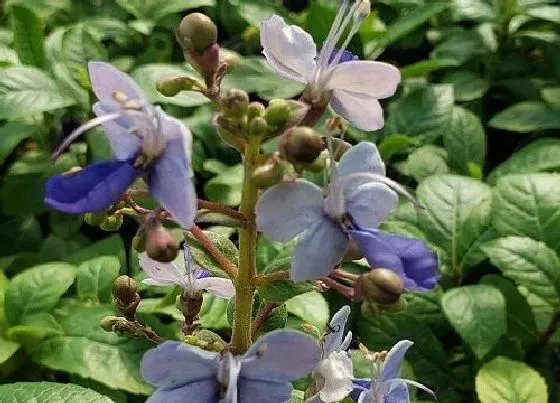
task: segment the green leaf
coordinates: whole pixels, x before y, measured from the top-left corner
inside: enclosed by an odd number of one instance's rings
[[[304,294],[298,295],[286,301],[286,305],[288,313],[296,316],[304,322],[315,326],[320,329],[323,329],[328,322],[330,317],[329,314],[329,307],[323,296],[317,292],[309,292]]]
[[[378,145],[378,149],[381,156],[384,161],[389,161],[394,154],[403,153],[410,148],[414,146],[418,146],[417,141],[413,138],[409,136],[400,134],[392,134],[382,139],[381,143]]]
[[[60,46],[60,60],[69,71],[76,81],[81,82],[87,75],[87,63],[92,60],[97,61],[103,61],[108,59],[107,51],[101,42],[97,40],[89,31],[86,24],[75,24],[66,30],[62,36]]]
[[[117,4],[140,20],[147,20],[155,22],[168,15],[177,13],[188,9],[197,8],[205,6],[214,6],[215,0],[132,0],[116,0]]]
[[[476,56],[483,57],[487,57],[490,50],[485,44],[480,33],[473,29],[468,30],[461,27],[453,27],[440,31],[439,35],[443,40],[437,45],[432,53],[432,57],[448,59],[454,60],[460,65],[465,63]]]
[[[405,79],[418,77],[422,77],[426,76],[435,71],[436,71],[452,67],[456,67],[459,65],[456,60],[450,59],[444,59],[432,58],[434,59],[425,60],[411,64],[405,66],[400,69],[402,77]]]
[[[203,298],[203,302],[199,316],[200,324],[205,328],[218,329],[229,328],[229,323],[227,317],[227,311],[229,300],[209,294],[204,294]]]
[[[83,216],[80,214],[68,214],[57,211],[51,211],[49,215],[49,221],[52,230],[55,235],[63,239],[68,240],[75,237],[79,235],[79,232],[82,225],[83,220]]]
[[[278,242],[270,240],[263,235],[259,235],[257,241],[256,264],[258,272],[262,272],[268,266],[280,259],[291,256],[293,249],[297,243],[297,239],[287,242]]]
[[[557,155],[560,155],[560,139],[552,138],[540,138],[535,140],[528,145],[512,154],[507,160],[494,169],[487,179],[490,184],[493,184],[502,176],[513,173],[529,173],[543,171],[560,171],[560,160]]]
[[[491,119],[489,123],[491,127],[517,132],[528,132],[547,129],[556,129],[560,128],[560,114],[556,111],[548,107],[545,103],[536,101],[527,101],[518,103],[500,112]]]
[[[545,100],[550,107],[556,109],[556,110],[560,110],[560,87],[550,87],[546,88],[541,89],[541,95],[543,99],[544,100]]]
[[[2,364],[8,360],[11,356],[17,352],[20,347],[21,346],[17,343],[0,338],[0,364]],[[1,393],[0,391],[0,395],[1,397]]]
[[[454,383],[445,353],[442,346],[428,326],[419,321],[411,315],[400,313],[392,315],[383,315],[371,319],[363,317],[356,321],[356,336],[372,351],[388,351],[394,344],[405,339],[414,341],[414,345],[408,350],[405,358],[411,365],[417,377],[415,380],[420,382],[429,387],[437,386],[442,389]]]
[[[426,235],[429,241],[444,250],[449,261],[448,263],[455,275],[460,275],[464,270],[475,266],[485,258],[479,247],[480,240],[484,240],[490,224],[491,192],[488,186],[478,181],[465,177],[450,175],[437,175],[427,179],[418,186],[417,193],[418,199],[425,209],[418,212],[418,219],[420,227]]]
[[[492,224],[501,236],[511,235],[526,236],[543,242],[560,254],[560,212],[557,208],[560,204],[560,174],[537,173],[522,175],[510,175],[500,178],[493,192],[492,201]]]
[[[31,67],[16,67],[0,68],[0,119],[7,118],[27,117],[35,113],[49,111],[64,108],[72,105],[76,102],[71,97],[64,93],[54,81],[42,71]]]
[[[557,254],[543,243],[530,238],[510,236],[491,241],[482,247],[493,265],[499,268],[505,276],[510,278],[520,285],[555,307],[560,306],[560,259]]]
[[[491,285],[476,285],[453,288],[445,293],[442,298],[442,307],[445,314],[454,328],[471,348],[479,359],[483,358],[496,344],[502,336],[506,334],[506,317],[505,300],[500,291]]]
[[[452,84],[454,89],[454,94],[455,100],[464,102],[471,101],[482,98],[489,88],[489,82],[485,79],[467,70],[459,70],[448,74],[447,73],[442,82],[445,83]]]
[[[27,216],[0,223],[0,237],[2,241],[0,244],[0,256],[23,252],[37,251],[39,247],[42,237],[41,228],[39,222],[32,216]]]
[[[48,313],[39,313],[27,316],[26,317],[21,325],[12,326],[8,328],[6,335],[10,340],[18,342],[27,348],[34,348],[42,339],[63,333],[63,329],[54,317],[54,316]]]
[[[94,391],[77,385],[65,383],[43,382],[16,382],[18,383],[5,384],[0,386],[0,400],[5,402],[16,403],[69,403],[78,402],[89,403],[112,403],[113,400]]]
[[[530,16],[536,18],[545,20],[553,23],[560,24],[560,6],[545,5],[541,5],[543,6],[529,8],[526,12]]]
[[[198,74],[188,65],[154,64],[145,64],[136,69],[132,72],[131,76],[137,83],[144,93],[148,102],[156,103],[171,104],[184,107],[188,107],[199,106],[210,101],[199,92],[191,91],[184,91],[174,97],[166,97],[160,94],[156,89],[157,82],[162,79],[180,76],[197,76]]]
[[[414,90],[398,100],[391,103],[389,107],[389,117],[386,124],[386,128],[389,133],[406,134],[412,136],[421,136],[428,139],[435,139],[443,135],[449,128],[453,114],[453,87],[450,85],[431,85],[424,88]]]
[[[465,174],[469,173],[469,164],[473,163],[483,167],[485,161],[486,149],[486,135],[479,118],[473,113],[466,109],[459,107],[454,107],[453,112],[453,116],[450,128],[444,134],[443,141],[449,157],[449,161],[451,166],[460,173]]]
[[[58,335],[47,339],[39,344],[31,353],[32,359],[36,362],[51,369],[67,372],[100,382],[112,388],[139,394],[149,394],[152,388],[143,381],[140,374],[139,365],[144,352],[152,346],[148,341],[144,340],[120,337],[113,333],[104,331],[98,324],[104,316],[116,314],[111,306],[100,306],[84,307],[76,306],[71,308],[63,315],[58,318],[64,331],[64,335]]]
[[[243,176],[243,167],[240,163],[239,164],[229,167],[220,174],[214,177],[207,182],[204,187],[204,194],[207,196],[208,200],[231,206],[235,206],[239,204],[241,200],[241,191]]]
[[[77,269],[77,291],[79,299],[90,300],[103,303],[110,303],[112,298],[111,296],[113,280],[118,277],[120,269],[120,262],[117,256],[102,256],[83,262]]]
[[[191,233],[187,232],[186,242],[190,247],[193,258],[198,265],[203,268],[210,271],[213,275],[218,276],[227,277],[226,274],[218,263],[200,244]],[[239,259],[239,251],[233,242],[222,235],[211,231],[205,230],[204,233],[220,251],[227,258],[237,266]]]
[[[73,254],[67,258],[68,262],[77,266],[88,260],[101,256],[117,256],[119,259],[121,267],[126,267],[126,254],[123,241],[119,234],[114,234],[83,249]]]
[[[38,129],[37,126],[24,123],[22,122],[14,121],[12,122],[8,122],[4,125],[0,127],[0,165],[2,165],[6,159],[22,141],[35,135]]]
[[[40,68],[44,66],[45,61],[44,46],[44,25],[42,20],[29,8],[19,5],[14,5],[10,8],[12,28],[14,35],[14,47],[22,63]]]
[[[507,324],[507,335],[512,338],[516,339],[526,344],[531,345],[535,343],[537,338],[537,330],[535,320],[530,306],[525,298],[520,293],[511,281],[498,275],[487,275],[482,278],[481,283],[491,285],[499,289],[505,299],[506,304]]]
[[[12,278],[6,291],[5,300],[6,317],[12,325],[20,323],[29,315],[50,311],[57,303],[60,298],[68,289],[73,283],[76,275],[74,267],[66,263],[58,262],[54,262],[33,267]]]
[[[547,385],[545,381],[539,374],[539,373],[524,363],[511,360],[504,357],[497,357],[480,368],[477,374],[475,381],[477,395],[481,403],[529,402],[534,403],[548,403]]]
[[[433,175],[449,173],[449,169],[447,165],[447,153],[443,148],[430,145],[426,145],[419,148],[410,154],[405,162],[398,164],[398,169],[404,174],[413,177],[418,182],[419,182]]]
[[[283,302],[298,295],[309,292],[314,290],[314,285],[310,282],[296,282],[289,280],[279,280],[272,283],[258,287],[258,294],[267,301],[278,302]],[[276,260],[263,270],[262,274],[271,274],[277,272],[290,270],[291,262],[291,257],[284,257]]]

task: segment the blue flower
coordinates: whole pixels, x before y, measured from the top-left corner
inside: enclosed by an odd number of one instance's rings
[[[354,389],[351,395],[352,398],[359,403],[405,403],[410,402],[409,394],[407,385],[409,384],[425,391],[435,397],[435,393],[423,385],[414,381],[400,378],[400,368],[406,352],[413,342],[406,340],[402,340],[393,346],[386,356],[384,360],[380,359],[381,354],[376,354],[376,359],[373,364],[372,376],[371,379],[358,379],[354,380]]]
[[[124,191],[141,175],[146,176],[150,194],[185,228],[191,228],[196,210],[196,196],[192,180],[191,154],[192,138],[190,131],[178,120],[171,117],[147,102],[142,93],[132,79],[109,64],[101,62],[90,62],[88,66],[93,90],[100,101],[93,108],[97,117],[74,131],[59,148],[57,155],[79,136],[95,126],[103,125],[116,159],[92,164],[75,173],[59,175],[50,179],[46,186],[45,203],[55,209],[69,213],[82,213],[103,211],[118,200]]]
[[[259,198],[256,209],[258,229],[271,239],[278,241],[288,241],[297,235],[305,231],[294,251],[291,269],[291,277],[295,280],[305,280],[326,276],[334,265],[338,263],[347,251],[350,242],[343,223],[348,217],[361,228],[376,229],[395,207],[398,200],[397,194],[391,189],[392,183],[385,176],[385,167],[374,144],[363,142],[351,148],[343,155],[337,167],[332,166],[331,180],[325,195],[316,184],[301,179],[290,182],[283,182],[268,189]]]
[[[176,403],[190,401],[201,403],[217,403],[218,401],[226,403],[248,402],[271,403],[285,402],[290,399],[292,388],[291,382],[309,374],[320,358],[320,349],[317,343],[312,337],[300,332],[284,330],[278,330],[267,334],[261,338],[243,355],[235,356],[228,352],[222,355],[204,350],[181,342],[168,341],[149,351],[145,354],[141,364],[143,377],[157,387],[153,395],[148,399],[148,403]]]
[[[361,252],[367,260],[371,268],[388,268],[396,272],[402,279],[407,290],[420,291],[427,291],[434,288],[438,280],[438,260],[436,255],[422,240],[384,233],[376,230],[348,229],[347,232],[357,244]]]

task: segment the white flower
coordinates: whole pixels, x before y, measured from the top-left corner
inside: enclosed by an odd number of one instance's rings
[[[362,22],[369,12],[369,0],[356,0],[351,7],[348,0],[343,1],[329,33],[319,53],[311,36],[298,26],[287,25],[281,16],[274,15],[261,23],[261,42],[264,54],[269,64],[280,74],[294,80],[308,84],[303,97],[315,105],[325,105],[329,102],[334,111],[351,122],[357,127],[364,130],[377,130],[384,126],[383,113],[378,100],[392,96],[395,92],[400,81],[400,73],[397,68],[387,63],[355,60],[345,49]],[[338,49],[336,47],[346,29],[352,23],[349,34]]]
[[[199,268],[191,255],[189,248],[185,245],[184,249],[184,267],[180,267],[173,262],[169,263],[158,262],[148,257],[145,252],[139,255],[139,263],[149,277],[142,282],[146,284],[157,286],[180,285],[189,296],[193,296],[205,290],[212,294],[222,298],[231,298],[235,293],[235,289],[231,280],[225,278],[215,277],[211,277],[209,271]]]

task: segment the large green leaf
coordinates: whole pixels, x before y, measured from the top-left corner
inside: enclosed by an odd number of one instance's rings
[[[10,341],[0,338],[0,364],[2,364],[8,360],[11,356],[16,353],[20,346],[19,344],[12,341]],[[0,395],[1,397],[1,393],[0,391]]]
[[[198,265],[203,268],[210,271],[213,275],[227,277],[227,276],[223,269],[219,264],[201,245],[194,237],[191,233],[187,233],[186,241],[190,247],[193,258]],[[220,252],[234,264],[237,265],[239,258],[239,251],[233,242],[226,237],[215,232],[205,230],[204,233],[220,251]]]
[[[488,186],[476,180],[464,177],[451,175],[437,175],[427,179],[420,184],[417,190],[417,195],[419,200],[426,209],[418,212],[418,222],[430,242],[440,247],[445,251],[454,275],[459,276],[463,270],[474,266],[484,259],[484,255],[479,249],[480,242],[486,238],[490,223],[491,192]]]
[[[524,363],[511,360],[504,357],[497,357],[480,368],[475,380],[477,395],[481,403],[498,403],[515,402],[548,403],[547,385],[545,381],[539,374],[539,373]]]
[[[513,173],[529,173],[543,171],[560,171],[560,158],[557,157],[560,155],[560,139],[554,138],[540,138],[532,142],[528,145],[512,154],[507,160],[494,169],[487,179],[489,183],[494,184],[499,177]]]
[[[229,300],[209,294],[205,294],[203,298],[203,303],[200,311],[199,318],[200,323],[204,328],[221,329],[230,327],[227,317],[227,312]]]
[[[560,203],[560,174],[537,173],[524,175],[510,175],[500,178],[493,191],[492,202],[492,225],[502,236],[511,235],[526,236],[544,242],[554,250],[560,253]]]
[[[85,403],[112,403],[113,401],[108,397],[104,396],[93,390],[76,385],[65,383],[43,382],[18,382],[6,384],[0,386],[0,400],[7,403],[70,403],[82,402]]]
[[[475,164],[481,168],[484,164],[486,152],[486,135],[483,127],[478,117],[473,113],[466,109],[456,106],[453,110],[453,116],[450,127],[444,134],[443,138],[444,144],[448,154],[450,165],[460,173],[464,174],[468,174],[470,164]]]
[[[506,311],[505,300],[501,292],[493,286],[481,284],[454,288],[446,292],[442,298],[442,307],[444,312],[452,325],[479,358],[482,359],[496,344],[502,336],[506,334]]]
[[[54,308],[60,298],[68,289],[73,284],[76,274],[76,268],[66,263],[58,262],[54,262],[33,267],[14,277],[10,282],[6,291],[5,300],[6,317],[11,324],[17,324],[23,321],[26,316],[38,313],[47,312]]]
[[[104,316],[116,314],[111,306],[101,306],[85,307],[75,306],[68,309],[66,313],[58,318],[61,325],[64,330],[64,334],[51,337],[41,342],[31,353],[32,359],[36,362],[49,368],[72,373],[88,379],[92,379],[115,389],[121,389],[132,393],[149,394],[152,388],[143,381],[140,374],[139,365],[143,354],[151,345],[145,340],[120,337],[113,333],[104,331],[98,324]]]
[[[447,164],[447,153],[443,148],[430,145],[425,145],[410,153],[406,161],[397,165],[398,169],[404,174],[413,177],[418,183],[431,176],[439,174],[445,174],[449,173],[449,168]]]
[[[422,136],[431,139],[437,138],[443,135],[449,128],[453,115],[453,87],[450,85],[432,85],[427,87],[414,90],[389,105],[389,117],[386,124],[386,128],[389,133],[413,135]]]
[[[490,261],[502,271],[504,275],[510,278],[554,307],[560,307],[560,259],[557,254],[543,243],[530,238],[510,236],[491,241],[482,247],[490,259]]]
[[[121,267],[126,267],[126,254],[123,241],[119,234],[115,234],[93,244],[92,245],[77,252],[68,257],[67,261],[73,264],[77,265],[94,258],[101,256],[117,256],[119,259]]]
[[[83,262],[77,269],[77,291],[78,295],[81,299],[109,303],[111,302],[111,293],[113,281],[119,275],[120,267],[120,262],[117,256],[102,256]]]
[[[517,132],[529,132],[539,130],[560,128],[560,114],[556,110],[549,108],[544,102],[530,101],[518,103],[500,112],[490,120],[489,125],[496,128]]]
[[[27,117],[32,114],[59,109],[73,105],[75,101],[65,93],[61,89],[53,80],[42,71],[31,67],[10,67],[6,68],[0,68],[0,119],[5,118]]]
[[[388,350],[398,342],[405,339],[413,341],[414,345],[407,351],[406,359],[412,366],[417,377],[416,380],[430,387],[436,386],[444,388],[454,383],[445,353],[442,346],[428,326],[419,321],[411,315],[401,313],[393,315],[384,315],[371,319],[361,318],[356,322],[357,326],[356,331],[358,338],[372,351],[379,351]]]
[[[18,145],[25,139],[33,136],[37,132],[38,128],[37,126],[15,121],[14,122],[10,122],[0,127],[0,165],[2,165],[6,159]]]
[[[117,4],[140,20],[147,20],[156,22],[167,15],[177,13],[189,9],[205,6],[213,6],[215,2],[214,0],[116,0]]]
[[[295,315],[305,323],[311,324],[322,330],[329,320],[329,307],[323,296],[317,292],[308,292],[296,296],[286,301],[286,306],[289,314]]]
[[[267,285],[258,286],[258,294],[267,301],[283,302],[293,297],[313,290],[314,288],[312,282],[295,282],[287,279],[285,280],[279,280]],[[287,257],[277,259],[265,268],[262,273],[266,275],[281,271],[289,271],[291,264],[291,257]]]
[[[14,5],[10,8],[11,16],[12,28],[14,35],[14,47],[22,63],[34,66],[40,68],[44,66],[45,59],[44,46],[44,25],[42,20],[29,8],[19,5]]]
[[[243,178],[243,166],[240,164],[229,167],[220,174],[209,180],[204,187],[204,193],[209,200],[231,206],[235,206],[239,204],[241,200],[241,190]]]
[[[487,80],[467,70],[460,70],[449,73],[445,76],[443,80],[444,83],[452,84],[454,89],[454,96],[457,101],[472,101],[483,97],[486,92],[489,88],[489,84]]]

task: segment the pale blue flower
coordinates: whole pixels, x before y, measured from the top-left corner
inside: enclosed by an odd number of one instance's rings
[[[256,208],[257,226],[269,239],[285,242],[304,232],[294,251],[291,269],[291,277],[295,280],[305,280],[326,276],[345,254],[350,242],[343,223],[350,218],[353,223],[361,228],[376,229],[396,206],[398,199],[397,194],[390,188],[395,186],[385,175],[385,167],[374,144],[363,142],[349,149],[342,157],[339,164],[331,171],[331,180],[325,195],[322,189],[310,182],[302,179],[278,184],[265,191],[259,199]]]
[[[386,356],[384,361],[378,360],[373,363],[372,375],[371,379],[358,379],[354,380],[355,389],[350,396],[359,403],[405,403],[410,402],[409,394],[407,385],[411,385],[423,390],[435,397],[435,393],[423,385],[414,381],[400,378],[400,368],[406,352],[414,343],[408,340],[402,340],[393,346]]]
[[[261,23],[260,36],[263,53],[271,67],[285,77],[307,84],[304,95],[310,102],[319,104],[329,102],[335,112],[347,119],[357,127],[364,130],[376,130],[383,127],[384,122],[382,109],[378,100],[393,96],[401,79],[399,70],[390,64],[380,62],[356,60],[346,49],[351,39],[357,32],[364,19],[369,13],[369,0],[355,0],[351,6],[348,0],[343,0],[338,13],[334,20],[329,33],[319,53],[311,36],[300,27],[286,24],[282,17],[274,15]],[[342,39],[349,26],[349,35]],[[336,48],[341,41],[340,49]]]
[[[193,297],[205,290],[212,294],[222,298],[230,298],[234,296],[235,290],[233,283],[230,279],[211,276],[208,271],[198,267],[192,256],[189,248],[185,245],[183,248],[184,254],[183,259],[179,259],[181,263],[177,264],[175,262],[165,263],[154,260],[149,257],[146,252],[139,254],[139,263],[148,276],[148,278],[143,280],[143,283],[156,286],[162,286],[177,285],[181,286],[186,294]]]
[[[291,382],[309,374],[320,358],[320,348],[316,341],[310,336],[300,332],[285,330],[278,330],[267,334],[255,342],[247,352],[240,356],[235,356],[228,352],[222,354],[206,351],[184,343],[172,341],[165,342],[145,354],[141,365],[142,373],[145,379],[155,385],[157,389],[148,400],[149,403],[182,403],[188,401],[200,403],[243,403],[248,402],[271,403],[287,402],[290,398],[292,389]]]
[[[191,163],[192,136],[190,132],[180,121],[169,116],[161,110],[148,103],[141,91],[132,79],[109,64],[101,62],[90,62],[88,66],[92,88],[99,100],[93,107],[97,117],[74,131],[57,150],[56,156],[79,136],[94,127],[102,124],[115,156],[115,160],[91,164],[80,171],[69,175],[59,175],[50,179],[46,186],[45,203],[58,210],[69,213],[83,213],[103,211],[119,200],[123,192],[141,175],[145,175],[151,195],[185,228],[191,228],[196,211],[196,196],[192,180],[193,174]]]

